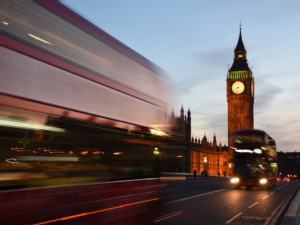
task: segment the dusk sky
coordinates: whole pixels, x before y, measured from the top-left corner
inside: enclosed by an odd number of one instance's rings
[[[204,132],[209,140],[216,134],[218,142],[227,144],[227,115],[226,78],[228,71],[228,67],[232,65],[234,49],[238,40],[240,21],[242,25],[242,36],[247,53],[248,63],[252,70],[255,82],[254,127],[265,131],[276,140],[278,151],[300,151],[300,22],[300,1],[295,0],[285,1],[275,0],[271,1],[231,0],[226,1],[218,0],[214,1],[202,0],[110,0],[69,0],[64,2],[80,14],[102,29],[165,70],[170,80],[174,83],[180,98],[178,108],[174,110],[178,114],[182,103],[186,111],[189,107],[192,115],[192,136],[202,139]]]

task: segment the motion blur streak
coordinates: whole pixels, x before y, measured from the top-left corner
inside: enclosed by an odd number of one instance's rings
[[[108,211],[113,210],[130,206],[135,205],[136,205],[149,202],[157,201],[160,199],[158,198],[151,198],[153,199],[149,199],[141,201],[129,203],[113,207],[103,209],[95,211],[84,213],[74,215],[66,217],[64,217],[56,219],[43,222],[35,224],[32,225],[39,225],[52,223],[54,222],[67,220],[76,218],[80,217],[94,214]]]
[[[0,181],[0,189],[23,188],[56,185],[96,183],[107,181],[159,177],[161,172],[175,171],[185,172],[187,158],[183,157],[186,150],[184,130],[170,118],[173,104],[177,105],[173,90],[175,89],[163,70],[136,52],[91,23],[66,6],[59,0],[30,0],[26,1],[10,0],[0,0],[1,47],[0,56],[0,143],[0,178],[5,174],[5,181]],[[17,175],[8,177],[7,173]],[[72,155],[75,158],[65,158]],[[20,178],[20,174],[27,174]]]
[[[154,221],[156,223],[170,218],[183,214],[182,212],[177,212],[177,213],[166,216],[162,218],[158,219]]]
[[[24,128],[32,130],[44,130],[58,132],[65,132],[65,130],[64,129],[51,126],[37,124],[26,122],[15,120],[10,119],[0,116],[0,126],[18,128]]]
[[[47,44],[51,45],[53,44],[47,41],[32,34],[28,33],[28,37],[29,36],[37,40]]]

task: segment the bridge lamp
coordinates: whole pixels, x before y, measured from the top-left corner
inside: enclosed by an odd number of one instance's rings
[[[158,156],[160,153],[157,147],[155,147],[154,150],[153,154],[154,152],[154,155]]]
[[[207,157],[204,157],[204,168],[206,172],[206,169]]]

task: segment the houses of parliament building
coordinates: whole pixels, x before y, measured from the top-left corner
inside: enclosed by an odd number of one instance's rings
[[[183,107],[181,107],[179,118],[175,116],[174,112],[172,112],[171,117],[171,121],[180,132],[184,131],[185,137],[186,152],[185,155],[186,159],[186,163],[185,168],[186,172],[192,172],[196,170],[198,174],[205,171],[209,175],[218,175],[218,173],[221,175],[231,175],[231,156],[228,151],[228,147],[226,145],[222,145],[220,141],[218,144],[216,135],[213,136],[213,140],[211,141],[207,138],[205,134],[202,138],[192,137],[191,134],[191,113],[189,109],[185,116]]]

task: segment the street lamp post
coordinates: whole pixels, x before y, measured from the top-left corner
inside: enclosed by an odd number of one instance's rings
[[[207,158],[205,155],[204,160],[204,169],[206,172],[206,168]]]

